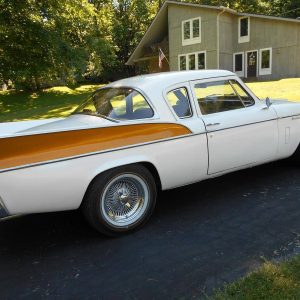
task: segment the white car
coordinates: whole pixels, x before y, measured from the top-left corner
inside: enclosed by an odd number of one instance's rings
[[[148,220],[155,207],[157,191],[170,189],[222,175],[226,173],[285,158],[296,155],[300,140],[300,104],[284,101],[259,100],[236,75],[228,71],[214,70],[203,71],[173,72],[129,78],[112,83],[96,91],[90,98],[77,108],[73,114],[65,119],[6,123],[0,124],[0,204],[2,216],[10,215],[81,209],[91,225],[101,232],[110,235],[115,235],[134,230]]]

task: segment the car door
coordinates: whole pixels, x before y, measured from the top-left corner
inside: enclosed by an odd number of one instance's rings
[[[277,151],[278,143],[278,135],[277,116],[275,110],[271,107],[268,108],[264,103],[257,99],[250,92],[236,77],[191,82],[195,99],[198,104],[198,108],[206,128],[208,145],[209,161],[208,174],[213,174],[247,166],[248,165],[266,162],[274,159]]]

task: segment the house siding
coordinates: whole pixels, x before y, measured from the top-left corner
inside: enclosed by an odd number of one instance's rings
[[[245,43],[238,43],[238,25],[239,17],[226,12],[221,15],[219,20],[220,36],[219,61],[221,69],[233,71],[233,54],[239,52],[246,52],[252,50],[258,50],[266,48],[272,48],[272,75],[260,75],[258,70],[258,77],[263,80],[275,79],[289,77],[300,77],[300,24],[284,21],[250,17],[250,41]],[[213,69],[218,68],[217,53],[217,17],[219,11],[207,9],[191,7],[179,7],[175,5],[170,5],[168,11],[169,48],[170,58],[170,71],[178,70],[178,55],[202,51],[206,51],[206,69]],[[201,17],[201,32],[202,38],[201,43],[184,46],[182,44],[182,21],[194,18]]]
[[[187,3],[168,3],[167,6],[163,6],[162,10],[163,14],[154,25],[152,34],[148,32],[147,39],[143,41],[144,49],[153,43],[161,42],[163,36],[168,42],[166,48],[170,48],[167,54],[169,61],[169,66],[164,66],[163,70],[157,68],[158,58],[148,60],[150,72],[163,71],[167,70],[174,71],[179,70],[178,61],[179,55],[205,51],[206,53],[206,69],[216,69],[218,68],[233,71],[233,58],[234,53],[244,53],[244,68],[246,78],[247,76],[247,51],[257,51],[257,76],[259,80],[267,80],[291,77],[300,77],[300,23],[295,20],[282,19],[263,16],[242,14],[226,11],[205,6],[188,5]],[[182,22],[201,16],[201,43],[186,45],[182,45]],[[260,49],[272,48],[272,65],[271,74],[267,75],[260,75],[259,71],[260,59]],[[245,17],[249,17],[250,21],[250,37],[249,42],[239,43],[239,19]],[[135,58],[140,58],[143,54],[142,48],[135,54]],[[219,16],[219,58],[218,55],[218,14]],[[251,76],[255,76],[255,70],[250,70]],[[263,71],[267,74],[268,70]]]
[[[291,22],[250,17],[250,41],[245,43],[238,43],[238,16],[231,16],[234,23],[233,30],[233,46],[234,44],[233,52],[245,52],[251,50],[258,50],[266,48],[272,48],[272,75],[259,75],[258,73],[260,79],[275,79],[287,77],[296,77],[300,76],[300,62],[299,58],[300,42],[299,36],[300,24]]]
[[[204,9],[192,7],[179,7],[175,5],[170,5],[168,9],[169,44],[169,52],[170,70],[173,71],[178,70],[178,56],[181,54],[186,54],[195,52],[206,51],[206,69],[213,69],[217,68],[217,31],[216,29],[217,15],[216,11],[209,9]],[[201,43],[183,46],[182,43],[182,21],[194,18],[201,17]]]
[[[233,69],[233,57],[234,49],[233,45],[234,41],[233,32],[233,28],[235,25],[231,14],[227,13],[223,13],[225,14],[220,15],[219,22],[220,38],[219,36],[220,42],[220,47],[219,51],[220,61],[220,69],[223,69],[232,71]]]

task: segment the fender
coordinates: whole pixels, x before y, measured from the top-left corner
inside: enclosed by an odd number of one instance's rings
[[[98,167],[91,173],[90,182],[96,177],[100,175],[104,172],[117,167],[120,167],[132,164],[143,163],[148,163],[152,165],[156,170],[159,176],[160,182],[161,182],[161,174],[158,162],[156,160],[155,162],[151,159],[145,155],[130,155],[132,156],[125,157],[112,161],[108,161],[105,163]]]

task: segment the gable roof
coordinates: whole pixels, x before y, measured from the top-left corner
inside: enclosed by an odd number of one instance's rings
[[[145,34],[132,54],[126,63],[128,65],[133,65],[137,58],[141,57],[143,48],[151,43],[159,42],[164,36],[168,30],[168,6],[171,5],[194,7],[206,9],[211,9],[220,11],[224,11],[238,16],[252,17],[259,18],[275,20],[280,21],[295,22],[300,24],[300,19],[295,19],[279,17],[269,16],[256,14],[240,13],[232,9],[222,6],[215,6],[205,5],[168,0],[164,2]]]

